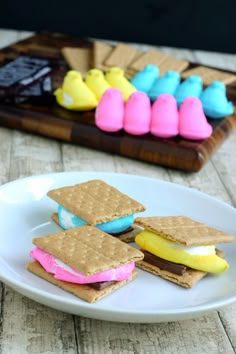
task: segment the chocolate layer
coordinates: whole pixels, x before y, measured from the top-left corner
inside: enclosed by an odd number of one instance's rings
[[[101,290],[109,286],[110,285],[115,283],[115,281],[106,281],[102,282],[98,282],[87,284],[91,287],[97,290]]]
[[[178,275],[183,275],[185,272],[187,268],[186,266],[169,261],[163,259],[144,250],[140,250],[142,251],[144,255],[144,259],[143,260],[148,263],[158,267],[159,268],[163,270],[165,270]]]

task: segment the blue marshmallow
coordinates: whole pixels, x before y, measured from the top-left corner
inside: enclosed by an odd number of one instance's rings
[[[214,81],[203,91],[200,97],[203,106],[204,112],[208,117],[215,118],[222,118],[228,115],[229,115],[233,114],[234,110],[234,108],[233,103],[227,100],[226,93],[226,87],[224,83],[220,81]]]
[[[95,226],[105,232],[110,233],[119,233],[124,231],[130,227],[133,224],[134,220],[134,216],[132,215],[128,215],[111,221],[98,224]],[[58,214],[59,222],[63,229],[68,229],[80,226],[86,225],[87,223],[85,220],[77,216],[61,205],[58,205]]]
[[[145,93],[148,93],[157,78],[158,78],[159,74],[159,69],[156,65],[150,64],[148,64],[131,79],[131,84],[139,91],[141,91]]]
[[[169,94],[174,95],[177,88],[180,83],[180,74],[177,72],[172,70],[168,70],[162,77],[156,79],[151,89],[148,93],[148,95],[152,101],[155,101],[158,96],[162,94]]]
[[[185,99],[190,96],[199,98],[201,94],[203,89],[203,85],[202,78],[199,76],[195,75],[191,75],[191,76],[182,82],[177,88],[175,93],[175,97],[177,102],[178,107],[182,104]]]

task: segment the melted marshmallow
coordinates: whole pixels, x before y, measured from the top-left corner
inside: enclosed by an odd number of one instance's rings
[[[48,272],[53,274],[55,278],[63,281],[81,284],[86,284],[98,282],[111,281],[121,281],[129,278],[131,275],[135,267],[135,263],[133,261],[115,268],[110,269],[87,276],[76,269],[69,266],[65,264],[61,261],[52,255],[46,252],[38,247],[35,247],[30,253],[31,257],[40,263],[43,268]]]
[[[96,225],[96,227],[107,233],[119,233],[126,230],[127,229],[132,225],[134,220],[134,216],[133,215],[130,215],[123,217],[103,223],[99,224]],[[83,219],[70,212],[69,210],[65,208],[61,205],[59,205],[58,208],[58,214],[60,225],[65,229],[69,229],[75,227],[81,226],[87,224],[87,222]]]
[[[212,255],[216,253],[215,250],[215,246],[213,245],[192,246],[186,246],[173,242],[168,244],[170,245],[168,246],[175,248],[180,249],[184,251],[189,254],[194,255],[204,256],[208,255]]]

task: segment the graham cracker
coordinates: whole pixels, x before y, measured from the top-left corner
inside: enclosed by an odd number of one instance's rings
[[[89,275],[107,270],[134,261],[143,259],[143,253],[135,248],[98,229],[98,228],[86,225],[84,226],[78,227],[48,235],[32,239],[33,244],[41,248],[46,252],[51,254],[67,265],[76,269],[86,275]]]
[[[137,72],[138,71],[134,70],[127,68],[125,71],[125,77],[130,80],[131,79],[134,77]]]
[[[206,245],[215,244],[223,242],[231,242],[234,240],[234,236],[229,234],[225,232],[214,228],[185,216],[156,216],[152,217],[139,217],[135,219],[135,224],[139,225],[152,232],[157,233],[161,236],[167,239],[181,244],[187,246],[202,245]]]
[[[61,49],[62,54],[69,67],[80,72],[83,78],[85,78],[87,71],[91,68],[92,60],[92,49],[90,48],[69,47],[68,47],[65,47]]]
[[[178,275],[165,270],[163,270],[158,267],[146,262],[142,260],[137,262],[136,265],[139,268],[159,276],[163,278],[179,285],[185,288],[191,288],[201,279],[208,273],[205,272],[188,268],[184,274],[182,275]]]
[[[185,79],[192,75],[197,75],[201,77],[204,85],[209,85],[214,81],[220,81],[226,84],[230,84],[236,81],[236,75],[234,74],[223,71],[203,66],[198,66],[196,67],[182,72],[181,76]]]
[[[96,68],[103,70],[106,68],[103,64],[103,63],[108,56],[112,51],[114,47],[113,46],[103,42],[99,41],[94,41],[93,46],[93,67]]]
[[[116,45],[112,51],[108,56],[103,63],[106,67],[113,67],[117,66],[125,70],[128,65],[138,56],[140,55],[140,51],[133,47],[124,43],[120,43]]]
[[[80,217],[86,221],[91,225],[113,220],[125,216],[144,211],[145,207],[137,201],[129,197],[128,195],[121,192],[117,189],[101,180],[92,180],[72,186],[63,187],[49,191],[47,195],[63,206],[74,214]]]
[[[143,53],[143,54],[139,56],[137,60],[133,61],[127,68],[128,71],[132,71],[137,72],[143,69],[146,65],[151,64],[158,66],[167,58],[167,55],[159,51],[155,50],[148,50]]]
[[[192,269],[188,267],[183,275],[178,275],[174,273],[162,269],[143,260],[136,262],[136,266],[139,268],[159,276],[163,278],[179,285],[185,288],[191,288],[200,280],[208,273],[198,270]],[[218,249],[216,249],[216,254],[220,257],[224,258],[224,252]]]
[[[176,71],[180,73],[186,69],[189,65],[189,62],[185,60],[176,58],[175,57],[167,56],[164,60],[164,61],[160,63],[159,68],[160,76],[162,76],[166,71],[171,70]]]
[[[27,270],[55,285],[72,294],[90,303],[93,303],[101,299],[117,289],[121,287],[134,279],[138,276],[138,271],[134,270],[131,276],[127,279],[122,281],[118,281],[101,290],[97,290],[87,285],[81,284],[76,284],[63,281],[55,279],[53,275],[45,271],[41,265],[36,261],[27,263]]]
[[[135,238],[140,231],[142,231],[141,228],[134,225],[132,225],[133,230],[122,234],[120,235],[112,235],[112,236],[117,238],[122,241],[128,243],[134,242]],[[59,222],[58,213],[53,213],[52,216],[51,215],[53,221],[61,227],[62,227]]]

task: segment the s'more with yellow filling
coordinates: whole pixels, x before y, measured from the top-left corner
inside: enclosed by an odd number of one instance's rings
[[[144,254],[144,259],[137,264],[139,267],[152,273],[158,275],[179,285],[186,288],[190,288],[203,277],[208,273],[213,273],[217,274],[225,272],[228,269],[229,265],[223,257],[224,253],[216,248],[216,244],[233,241],[234,237],[226,232],[219,230],[185,216],[155,216],[151,217],[139,217],[135,219],[135,223],[144,229],[136,236],[135,240]]]

